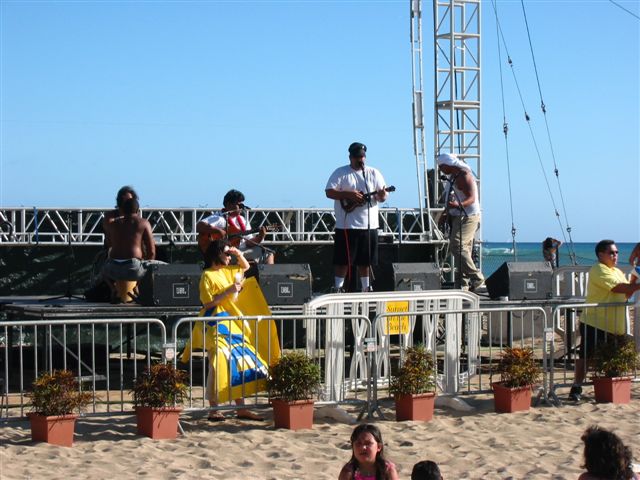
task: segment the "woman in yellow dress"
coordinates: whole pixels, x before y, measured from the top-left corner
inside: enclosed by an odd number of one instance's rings
[[[251,331],[247,323],[241,321],[223,320],[226,316],[243,316],[242,312],[235,303],[242,286],[245,271],[249,269],[249,264],[240,250],[227,244],[222,240],[214,240],[204,252],[205,266],[199,285],[202,307],[199,316],[215,317],[215,320],[209,321],[206,328],[207,348],[211,361],[211,367],[207,378],[206,395],[211,407],[218,405],[218,398],[234,399],[237,405],[244,405],[242,394],[251,390],[259,391],[258,383],[267,377],[267,367],[250,343]],[[237,418],[255,420],[263,420],[263,418],[244,408],[237,411]],[[209,421],[220,421],[226,419],[220,411],[211,410],[208,417]],[[257,385],[252,389],[247,387],[252,381]],[[236,260],[235,265],[230,264],[232,255]]]

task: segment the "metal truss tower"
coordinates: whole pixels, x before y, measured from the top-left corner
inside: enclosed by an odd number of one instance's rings
[[[454,153],[468,163],[478,179],[480,188],[481,170],[481,68],[481,11],[480,0],[434,0],[434,22],[435,102],[434,118],[435,146],[434,156],[444,153]],[[433,176],[433,188],[437,193],[439,185],[436,176]]]

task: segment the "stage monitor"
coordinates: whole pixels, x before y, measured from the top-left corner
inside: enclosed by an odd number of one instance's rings
[[[548,262],[504,262],[485,282],[490,298],[497,299],[506,297],[510,300],[542,300],[551,298],[552,290],[552,268]]]

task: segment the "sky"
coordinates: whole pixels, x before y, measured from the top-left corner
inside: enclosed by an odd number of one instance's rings
[[[323,191],[333,169],[348,162],[347,145],[356,140],[368,145],[368,163],[382,171],[387,184],[397,187],[385,206],[411,208],[420,204],[412,137],[412,86],[409,1],[20,1],[0,1],[0,207],[112,207],[117,189],[129,183],[138,190],[143,208],[220,207],[224,193],[232,187],[244,191],[249,206],[264,208],[332,207]],[[512,211],[517,241],[540,241],[548,236],[564,239],[569,225],[573,241],[592,242],[605,237],[629,243],[640,240],[640,7],[637,0],[524,1],[549,130],[547,135],[521,1],[496,1],[498,16],[522,97],[521,101],[502,46],[502,84],[494,12],[490,1],[482,2],[482,238],[487,241],[511,241]],[[423,2],[425,105],[427,158],[433,160],[433,27],[431,2]],[[503,133],[503,102],[509,129],[507,151]],[[522,101],[530,116],[535,143],[524,118]],[[551,148],[560,174],[558,188]]]

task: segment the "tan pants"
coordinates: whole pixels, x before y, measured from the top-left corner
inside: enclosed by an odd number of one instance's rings
[[[474,236],[479,227],[480,221],[480,215],[473,215],[468,217],[456,216],[451,216],[450,247],[450,254],[455,258],[455,262],[459,264],[459,268],[461,273],[461,287],[474,286],[484,281],[484,277],[475,264],[472,258],[472,251]]]

